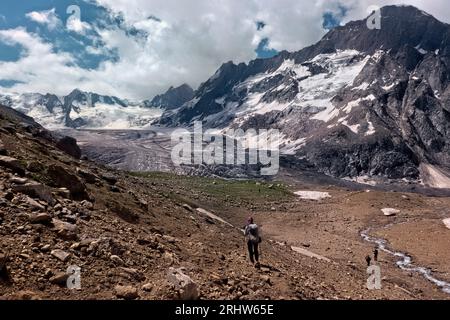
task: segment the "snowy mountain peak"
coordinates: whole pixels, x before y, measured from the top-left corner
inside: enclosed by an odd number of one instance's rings
[[[205,127],[223,129],[240,127],[245,130],[250,128],[279,129],[283,138],[279,145],[289,164],[295,166],[302,165],[332,176],[349,178],[361,176],[381,176],[393,179],[409,179],[417,181],[421,176],[420,165],[430,163],[444,168],[447,173],[450,169],[450,108],[450,26],[413,7],[389,6],[381,9],[381,30],[372,30],[367,27],[367,19],[351,22],[344,26],[333,29],[316,44],[294,53],[284,52],[270,59],[257,59],[247,64],[235,64],[231,62],[223,64],[211,78],[200,86],[193,99],[175,112],[165,112],[160,121],[161,126],[190,126],[195,121],[202,121]]]
[[[162,109],[158,108],[149,108],[140,103],[138,104],[130,104],[126,101],[113,96],[106,96],[74,89],[69,95],[61,97],[51,94],[28,93],[20,94],[8,94],[0,95],[0,104],[13,108],[33,118],[46,128],[55,129],[67,127],[77,128],[116,129],[141,128],[149,125],[162,114]]]
[[[191,100],[194,96],[194,91],[188,84],[184,84],[178,87],[171,87],[163,94],[155,96],[151,101],[144,101],[145,106],[162,108],[168,110],[176,109],[182,106],[186,102]]]

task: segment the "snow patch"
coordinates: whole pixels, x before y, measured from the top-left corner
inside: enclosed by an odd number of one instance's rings
[[[300,138],[300,139],[293,141],[289,139],[284,142],[284,146],[283,144],[280,149],[281,154],[288,155],[295,155],[297,151],[306,145],[306,138]]]
[[[369,176],[365,175],[366,176],[350,177],[346,177],[342,179],[346,181],[355,182],[361,184],[369,185],[372,186],[376,186],[377,184],[377,182],[373,180]]]
[[[393,89],[397,84],[397,82],[395,82],[390,85],[384,86],[381,88],[385,91],[389,91]]]
[[[376,132],[375,128],[372,122],[370,121],[368,121],[368,130],[365,134],[365,136],[369,136],[375,134]]]
[[[350,130],[356,134],[360,133],[359,132],[360,124],[353,125],[349,125],[347,121],[343,121],[342,124],[349,128]]]
[[[328,192],[308,191],[298,191],[294,193],[294,194],[299,196],[301,199],[310,200],[320,200],[328,198],[331,198],[331,196]]]
[[[345,106],[343,110],[348,114],[355,108],[359,106],[361,102],[366,101],[372,101],[376,100],[376,97],[372,94],[371,94],[367,96],[366,97],[351,101]]]
[[[369,83],[365,82],[363,83],[357,87],[352,88],[353,91],[365,91],[370,85]]]

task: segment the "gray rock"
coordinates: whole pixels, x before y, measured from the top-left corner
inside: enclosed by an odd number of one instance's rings
[[[172,284],[175,288],[175,289],[179,291],[179,298],[182,300],[197,300],[199,297],[198,286],[190,277],[183,273],[182,269],[169,268],[167,275],[168,282]]]
[[[27,183],[28,179],[24,178],[17,177],[13,177],[9,179],[9,182],[15,184],[22,185],[26,183]]]
[[[35,182],[31,182],[23,185],[15,185],[11,186],[12,191],[16,193],[22,193],[31,197],[36,198],[37,198],[46,202],[51,205],[53,205],[55,201],[53,197],[51,188],[48,187],[42,184]]]

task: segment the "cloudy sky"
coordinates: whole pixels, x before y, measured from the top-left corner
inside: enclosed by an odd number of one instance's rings
[[[267,58],[282,50],[298,50],[319,40],[330,27],[367,16],[367,9],[370,5],[401,4],[412,4],[434,15],[442,21],[450,22],[450,2],[446,0],[410,0],[396,1],[374,0],[143,0],[1,0],[0,5],[0,91],[29,92],[48,92],[65,95],[75,88],[132,99],[148,99],[170,87],[187,83],[195,88],[213,74],[221,64],[228,61],[247,62],[258,57]]]

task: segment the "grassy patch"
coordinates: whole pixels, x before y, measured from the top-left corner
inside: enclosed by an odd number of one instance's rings
[[[154,172],[132,172],[131,175],[145,178],[160,184],[166,185],[175,189],[178,187],[191,191],[193,194],[201,192],[219,200],[223,200],[226,198],[232,198],[237,200],[252,201],[258,200],[275,201],[280,201],[292,197],[292,192],[289,191],[287,187],[280,183],[276,182],[262,182],[251,180],[230,180],[209,178],[205,177],[185,176],[180,176],[168,173]]]

